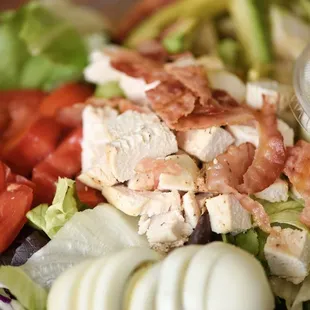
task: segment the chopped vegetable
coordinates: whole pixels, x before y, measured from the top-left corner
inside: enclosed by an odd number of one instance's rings
[[[46,309],[47,292],[37,284],[32,281],[19,267],[3,266],[0,269],[0,283],[4,285],[17,299],[23,307],[27,310],[42,310]]]
[[[244,51],[247,57],[248,64],[252,67],[260,67],[271,62],[273,59],[272,54],[270,32],[268,19],[269,17],[270,8],[269,1],[265,0],[232,0],[230,4],[230,11],[234,22],[237,35],[244,49]]]
[[[47,245],[33,255],[22,268],[31,278],[44,287],[50,287],[52,283],[59,275],[59,274],[73,265],[86,259],[98,256],[105,256],[131,246],[148,247],[148,243],[145,236],[141,236],[137,234],[138,222],[137,218],[126,215],[112,206],[107,204],[102,204],[93,209],[77,212],[64,226]]]
[[[82,37],[74,28],[71,24],[60,18],[37,2],[31,2],[16,11],[2,14],[1,17],[2,22],[0,28],[0,89],[27,88],[39,88],[48,90],[67,81],[73,81],[81,78],[83,69],[87,63],[87,47]]]
[[[35,204],[46,203],[51,204],[56,190],[55,184],[59,177],[74,178],[81,171],[81,150],[82,130],[81,128],[77,128],[68,136],[62,142],[53,153],[33,168],[32,179],[36,186],[35,195]]]
[[[246,232],[238,235],[237,235],[235,239],[235,244],[239,247],[256,256],[259,252],[259,242],[257,232],[253,229],[251,229]]]
[[[75,182],[69,179],[65,178],[59,178],[57,184],[55,196],[53,200],[52,204],[49,208],[46,204],[41,204],[27,213],[27,217],[30,222],[40,229],[42,229],[51,239],[58,231],[78,210],[78,205],[76,197],[75,188]]]
[[[102,85],[98,85],[95,92],[95,96],[100,98],[104,98],[108,99],[118,97],[125,97],[125,95],[119,84],[119,82],[115,81],[111,81]]]
[[[165,27],[174,22],[181,16],[183,17],[204,18],[210,18],[226,10],[229,2],[228,0],[219,0],[215,1],[211,0],[182,0],[171,4],[163,8],[150,17],[135,28],[126,40],[125,45],[132,47],[136,47],[137,46],[144,41],[153,39],[157,37]]]
[[[186,19],[182,19],[178,21],[167,30],[162,40],[163,45],[169,53],[180,53],[190,49],[190,44],[192,37],[192,32],[198,22],[193,18],[188,18]]]
[[[9,183],[5,188],[0,194],[0,253],[6,250],[11,244],[17,236],[26,222],[26,213],[30,210],[32,202],[33,196],[33,190],[29,187],[23,184]]]
[[[291,12],[284,8],[279,6],[273,5],[271,10],[272,32],[272,39],[275,50],[278,55],[286,59],[290,59],[294,60],[298,57],[305,47],[309,41],[310,30],[310,26],[306,23],[300,18],[292,14]]]
[[[92,87],[82,84],[74,83],[70,83],[62,86],[58,88],[49,94],[43,101],[40,106],[40,113],[46,117],[50,117],[54,116],[58,110],[62,108],[71,106],[78,103],[84,103],[87,98],[91,96],[93,92]]]

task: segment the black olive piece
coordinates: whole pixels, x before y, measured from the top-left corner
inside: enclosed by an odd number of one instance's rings
[[[193,244],[198,244],[203,245],[212,242],[214,237],[211,228],[209,213],[206,211],[200,218],[197,225],[195,229],[189,238],[188,245]]]

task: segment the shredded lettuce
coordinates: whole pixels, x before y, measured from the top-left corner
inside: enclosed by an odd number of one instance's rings
[[[97,19],[91,19],[92,13],[86,11],[84,15],[82,10],[73,6],[67,2],[57,0],[57,6],[48,5],[33,1],[15,11],[0,14],[0,90],[22,88],[37,88],[45,90],[50,90],[66,82],[78,80],[82,78],[83,69],[87,64],[88,50],[106,42],[107,38],[103,35],[104,39],[100,39],[100,33],[104,33],[104,25]],[[87,16],[87,23],[84,23],[83,15]],[[96,33],[96,39],[94,43],[94,33]],[[58,12],[67,8],[66,11]],[[80,19],[76,19],[78,15]],[[79,22],[83,19],[83,23]]]
[[[122,89],[120,88],[119,83],[120,82],[115,81],[111,81],[102,85],[98,85],[95,92],[95,96],[100,98],[104,98],[108,99],[116,97],[125,97],[125,95]]]
[[[30,310],[42,310],[46,309],[47,293],[44,289],[34,282],[23,272],[21,268],[17,267],[6,266],[2,266],[0,269],[0,283],[7,288],[10,292],[25,309]]]
[[[75,196],[75,182],[69,179],[65,178],[59,178],[57,185],[56,193],[51,206],[46,205],[48,204],[42,204],[33,209],[27,213],[27,217],[31,224],[38,228],[42,230],[52,239],[59,230],[75,213],[79,211],[79,204]]]

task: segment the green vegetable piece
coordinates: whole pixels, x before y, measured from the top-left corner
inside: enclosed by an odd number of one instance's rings
[[[29,222],[34,228],[45,231],[46,229],[46,222],[45,218],[46,212],[48,208],[48,204],[40,204],[40,205],[36,207],[27,213],[26,216],[29,221]]]
[[[87,65],[87,45],[86,41],[80,33],[68,22],[58,17],[45,8],[38,2],[31,2],[18,10],[0,14],[0,89],[31,88],[39,88],[45,90],[50,90],[68,81],[81,80],[84,67]]]
[[[304,207],[303,201],[299,200],[290,200],[286,202],[272,203],[261,200],[259,201],[264,207],[268,215],[272,224],[276,225],[276,224],[284,227],[288,226],[292,226],[299,229],[309,231],[307,227],[299,221],[300,214]]]
[[[116,81],[111,81],[101,85],[99,85],[96,87],[95,96],[100,98],[104,98],[108,99],[118,97],[125,97],[125,95],[123,91],[120,87],[118,82]]]
[[[236,33],[243,47],[249,65],[256,68],[258,66],[271,63],[273,58],[271,44],[270,28],[268,18],[269,20],[270,4],[268,0],[232,0],[230,3],[230,11],[235,25]]]
[[[224,39],[220,42],[219,43],[218,48],[218,52],[221,58],[224,62],[229,68],[236,69],[242,67],[244,67],[243,59],[242,55],[243,53],[241,45],[235,40],[233,39]]]
[[[179,18],[191,18],[204,19],[210,18],[223,12],[227,9],[230,0],[180,0],[170,5],[166,6],[148,18],[132,31],[125,43],[128,46],[134,48],[144,41],[153,39],[159,36],[162,30],[173,23]]]
[[[0,283],[10,290],[10,291],[16,298],[23,307],[28,310],[42,310],[46,309],[47,296],[47,292],[41,287],[35,283],[24,273],[20,267],[2,266],[0,268]]]
[[[239,247],[245,250],[251,254],[255,256],[259,253],[259,244],[257,232],[253,229],[251,229],[243,233],[238,234],[235,238],[235,244]]]
[[[46,204],[40,205],[30,211],[26,215],[30,222],[41,229],[52,239],[59,230],[75,213],[79,211],[79,207],[78,202],[75,196],[75,182],[69,179],[65,178],[59,178],[57,185],[56,193],[51,206],[49,208]]]
[[[31,56],[28,52],[25,44],[18,38],[18,34],[20,27],[20,22],[24,15],[24,10],[20,10],[15,13],[7,13],[1,15],[0,28],[0,89],[5,90],[5,89],[18,88],[19,84],[20,73],[25,61]]]
[[[172,27],[173,29],[166,35],[162,41],[163,45],[169,53],[180,53],[185,51],[189,49],[191,44],[191,38],[192,32],[195,27],[197,23],[196,19],[192,18],[188,18],[186,19],[182,19],[173,26]]]
[[[69,64],[74,65],[82,69],[87,65],[87,48],[82,38],[74,28],[67,22],[61,20],[44,8],[37,2],[31,2],[26,8],[25,20],[20,32],[20,37],[27,45],[28,49],[33,56],[40,55],[44,55],[56,63]]]

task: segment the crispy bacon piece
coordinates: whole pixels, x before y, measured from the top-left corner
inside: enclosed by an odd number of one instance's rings
[[[255,149],[253,145],[248,142],[237,147],[235,146],[231,146],[226,153],[218,156],[214,162],[207,165],[203,168],[197,181],[198,190],[205,192],[214,192],[224,194],[233,194],[239,201],[243,208],[250,212],[253,216],[256,222],[260,228],[269,233],[271,229],[268,216],[265,211],[262,205],[254,201],[248,195],[240,194],[236,188],[243,180],[243,176],[253,162],[255,151]]]
[[[143,20],[152,14],[159,9],[167,5],[176,1],[177,0],[144,0],[138,2],[129,13],[126,14],[126,18],[122,20],[121,24],[118,27],[116,35],[116,38],[120,40],[124,40],[131,30],[136,26]]]
[[[182,168],[176,163],[170,160],[159,159],[145,158],[140,161],[140,162],[135,169],[136,172],[142,174],[148,174],[148,175],[153,177],[154,190],[158,187],[160,174],[164,173],[174,175],[178,175],[182,172]]]
[[[306,205],[302,213],[300,218],[301,222],[310,227],[310,144],[300,139],[295,146],[288,149],[288,156],[287,160],[285,164],[284,172],[288,177],[290,181],[294,186],[298,192],[302,195],[305,201]]]
[[[150,59],[156,61],[161,62],[163,63],[169,59],[169,55],[168,53],[163,46],[158,40],[148,40],[143,42],[137,46],[137,50],[142,56]]]
[[[199,101],[202,106],[209,104],[212,99],[212,93],[207,79],[206,78],[204,70],[202,66],[192,65],[184,67],[176,66],[178,65],[169,64],[165,66],[165,70],[177,80],[180,82],[195,95],[199,98]]]
[[[238,187],[239,191],[244,193],[251,194],[259,192],[263,190],[275,182],[277,178],[279,178],[284,168],[286,157],[286,152],[282,136],[277,127],[276,109],[276,105],[267,100],[272,100],[264,96],[264,105],[261,113],[257,113],[256,117],[259,127],[259,146],[256,152],[253,163],[245,174],[243,184]]]
[[[156,81],[163,81],[170,77],[163,68],[162,63],[152,60],[142,56],[136,52],[124,49],[110,50],[106,49],[105,52],[110,58],[110,63],[113,68],[122,72],[132,77],[137,78],[142,78],[148,83]]]
[[[160,83],[156,88],[147,91],[147,95],[148,99],[151,103],[152,108],[168,125],[178,123],[179,119],[190,114],[195,109],[196,98],[192,92],[184,87],[181,83],[173,79],[171,79]]]
[[[206,165],[204,169],[202,169],[199,178],[198,176],[197,184],[199,191],[206,192],[212,192],[223,193],[223,189],[227,186],[234,188],[238,188],[236,187],[243,182],[243,175],[244,175],[252,163],[254,158],[255,148],[251,143],[245,143],[239,146],[230,146],[227,152],[218,156],[214,161]]]

